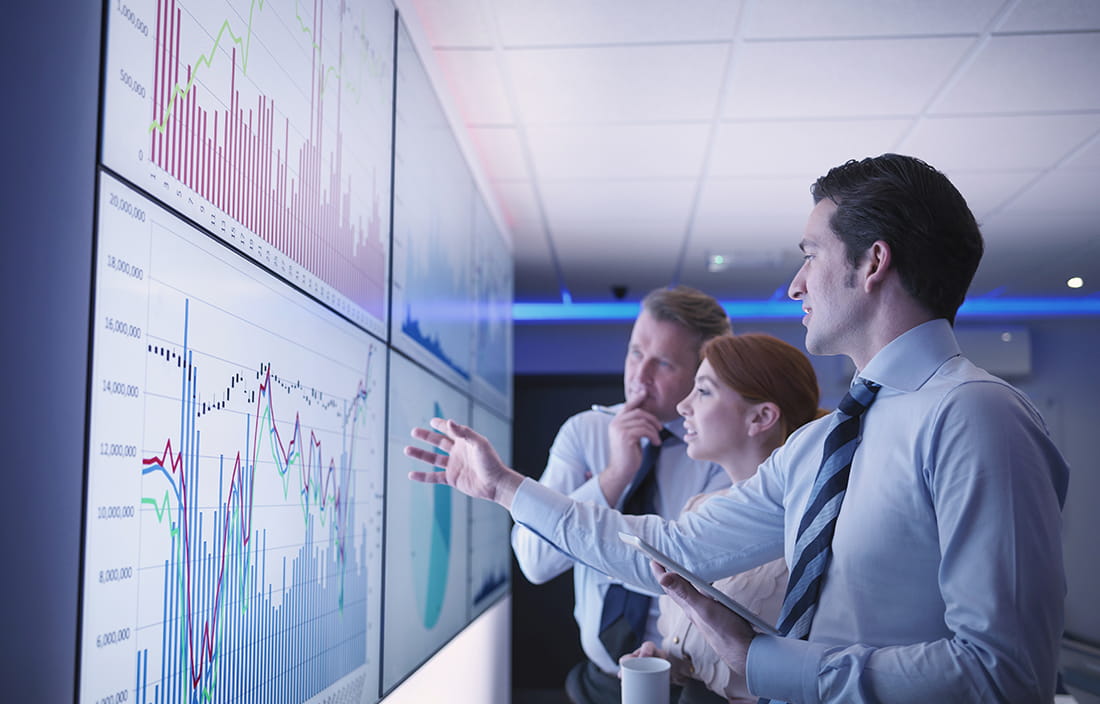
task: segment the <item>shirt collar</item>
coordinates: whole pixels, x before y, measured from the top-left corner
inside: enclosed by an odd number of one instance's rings
[[[684,420],[681,416],[676,419],[663,424],[664,428],[671,432],[676,439],[682,441],[685,432],[684,425]]]
[[[903,392],[915,391],[931,378],[944,362],[961,354],[953,329],[946,319],[940,318],[922,324],[907,331],[883,347],[857,375],[861,377]]]

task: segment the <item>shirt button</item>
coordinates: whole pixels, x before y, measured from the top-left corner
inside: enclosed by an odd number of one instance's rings
[[[674,644],[678,644],[680,643],[680,639],[679,636],[674,636],[673,638],[673,642]]]

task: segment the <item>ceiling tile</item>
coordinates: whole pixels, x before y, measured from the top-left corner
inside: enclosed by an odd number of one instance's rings
[[[508,226],[514,231],[517,250],[523,233],[535,233],[540,238],[544,238],[543,218],[535,190],[531,182],[527,181],[512,182],[504,181],[494,181],[491,186],[495,196],[499,201],[502,216]]]
[[[1036,256],[1045,248],[1061,242],[1081,242],[1097,239],[1095,217],[1079,213],[1055,213],[1004,211],[991,217],[983,228],[983,235],[986,239],[988,253],[995,257],[1002,249],[1009,250],[1015,247],[1031,247]]]
[[[723,40],[732,38],[741,3],[727,0],[693,0],[689,2],[674,3],[667,0],[560,0],[509,0],[496,4],[496,16],[499,22],[501,41],[506,46],[569,46]]]
[[[652,255],[643,258],[630,256],[625,257],[620,249],[597,244],[593,247],[565,247],[562,254],[565,283],[574,301],[600,301],[613,300],[612,287],[620,285],[628,287],[628,298],[636,300],[652,289],[672,284],[675,279],[675,266],[678,250],[670,246],[653,245]]]
[[[985,233],[988,249],[974,287],[1018,294],[1061,295],[1067,261],[1100,277],[1100,82],[1100,4],[1095,0],[832,0],[768,0],[761,2],[634,0],[412,0],[437,51],[438,75],[467,126],[471,144],[515,242],[517,299],[558,300],[561,296],[552,248],[574,299],[610,300],[611,283],[626,283],[634,296],[675,279],[725,297],[761,299],[783,294],[797,263],[797,246],[812,204],[808,187],[827,169],[846,160],[891,151],[915,154],[947,173],[967,199]],[[755,263],[716,275],[705,273],[704,253],[721,250]]]
[[[684,235],[695,184],[684,181],[640,181],[636,182],[608,181],[595,184],[589,181],[547,182],[540,189],[548,225],[555,241],[569,232],[581,236],[596,229],[629,231],[643,227],[655,233],[678,240]]]
[[[1092,219],[1091,230],[1100,237],[1100,169],[1090,171],[1086,170],[1057,169],[1045,174],[1004,208],[1006,214],[1021,213],[1043,213],[1060,214],[1069,216],[1085,215]]]
[[[487,178],[493,181],[506,180],[521,180],[530,178],[525,159],[516,129],[511,127],[468,127],[467,130]]]
[[[1090,142],[1082,147],[1079,152],[1073,155],[1066,163],[1064,167],[1071,170],[1078,169],[1100,169],[1100,132],[1093,135]]]
[[[1003,5],[1002,0],[969,0],[965,3],[954,0],[897,0],[887,3],[875,0],[833,0],[827,3],[816,0],[766,0],[752,5],[744,20],[743,36],[751,38],[836,37],[881,36],[885,35],[902,36],[953,33],[975,33],[983,30]]]
[[[1033,112],[1044,113],[1073,110],[1100,110],[1100,33],[997,36],[990,39],[960,76],[945,92],[930,110],[931,114],[964,114],[969,113],[1006,114],[1018,112]]]
[[[989,246],[970,289],[970,298],[991,295],[1016,297],[1045,296],[1073,297],[1095,295],[1100,288],[1100,248],[1096,237],[1080,237],[1050,236],[1052,226],[1062,226],[1045,218],[1012,218],[1005,223],[1012,232],[1004,233]],[[1077,290],[1069,289],[1064,283],[1072,276],[1082,276],[1086,283],[1085,288]]]
[[[701,172],[710,130],[709,124],[680,123],[657,125],[592,125],[531,127],[526,134],[537,176],[546,179],[633,179],[676,178],[697,179]]]
[[[921,119],[901,146],[901,152],[916,155],[944,171],[959,169],[1042,169],[1049,168],[1077,148],[1100,129],[1100,113],[1091,114],[932,118]]]
[[[708,172],[712,177],[742,176],[746,175],[783,176],[795,174],[823,174],[829,169],[850,159],[876,155],[895,150],[897,142],[912,123],[911,119],[881,119],[877,120],[821,121],[778,120],[723,123],[717,133]]]
[[[1036,179],[1040,172],[1036,170],[996,171],[957,171],[946,168],[942,170],[961,193],[984,232],[986,221],[1008,203],[1014,195],[1020,192],[1030,183]],[[939,168],[938,164],[932,162],[933,166]]]
[[[1100,30],[1100,4],[1094,0],[1022,0],[1013,6],[1009,13],[997,29],[1001,31],[1049,31]]]
[[[720,251],[722,247],[749,248],[762,245],[795,248],[803,233],[809,214],[813,207],[810,187],[819,174],[807,175],[801,177],[781,178],[739,178],[709,179],[702,189],[693,225],[691,242]]]
[[[492,35],[483,10],[484,3],[480,0],[412,0],[427,37],[432,46],[461,47],[478,47],[487,48],[492,46]]]
[[[521,117],[531,124],[552,124],[566,122],[654,122],[684,120],[712,120],[717,107],[717,95],[729,48],[721,43],[640,47],[610,47],[602,49],[556,49],[507,51],[506,58]]]
[[[548,266],[546,260],[524,260],[517,258],[514,269],[515,283],[514,294],[515,300],[526,302],[561,302],[561,290],[558,280],[554,275],[552,267]]]
[[[953,37],[892,40],[847,40],[745,43],[739,46],[723,113],[726,118],[798,118],[903,116],[919,114],[943,84],[975,40]]]
[[[491,125],[514,124],[514,118],[496,54],[488,50],[436,50],[436,56],[449,91],[464,123],[475,125]]]

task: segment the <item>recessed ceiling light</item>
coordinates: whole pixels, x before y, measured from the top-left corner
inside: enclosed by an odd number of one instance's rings
[[[732,258],[730,256],[721,254],[707,254],[707,271],[713,273],[719,272],[725,270],[730,266]]]
[[[1084,284],[1083,277],[1075,276],[1068,279],[1066,283],[1067,287],[1075,289],[1082,288]]]

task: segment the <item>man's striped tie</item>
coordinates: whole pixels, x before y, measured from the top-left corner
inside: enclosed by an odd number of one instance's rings
[[[795,557],[777,627],[780,633],[786,636],[805,639],[809,633],[822,583],[831,555],[831,544],[837,519],[846,490],[853,456],[860,440],[860,417],[874,399],[881,386],[858,377],[839,405],[836,413],[837,423],[826,438],[822,462],[817,474],[809,502],[799,525],[794,553]]]
[[[807,638],[816,608],[821,586],[831,555],[831,544],[837,518],[847,486],[853,457],[860,440],[860,418],[875,398],[881,385],[858,377],[838,406],[835,425],[826,438],[822,459],[808,504],[799,526],[796,542],[794,566],[791,570],[777,628],[781,635],[803,639]],[[757,704],[768,704],[771,700],[762,697]]]

